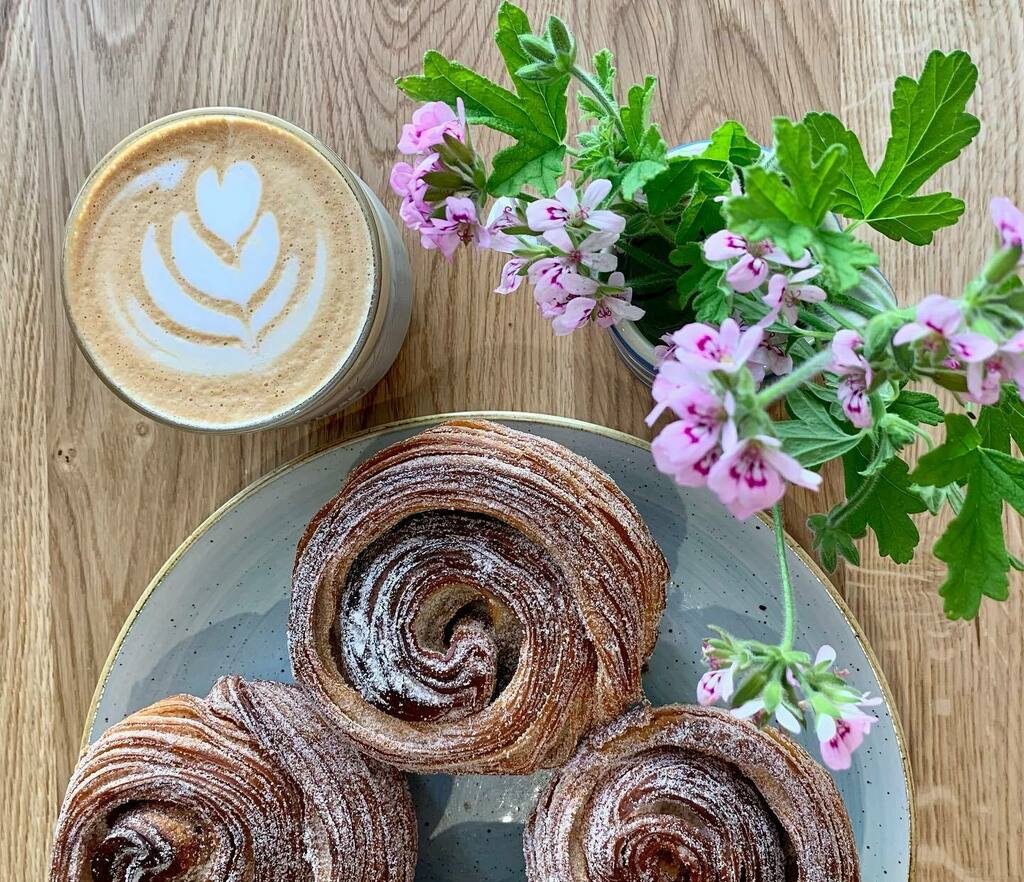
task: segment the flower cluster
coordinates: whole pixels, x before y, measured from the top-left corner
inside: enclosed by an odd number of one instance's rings
[[[698,703],[705,706],[718,702],[731,703],[734,715],[762,723],[773,717],[781,727],[798,734],[808,723],[808,717],[812,715],[823,761],[834,770],[850,769],[853,754],[878,719],[864,709],[880,704],[882,699],[857,692],[845,681],[845,673],[834,670],[836,655],[831,646],[823,645],[812,662],[806,653],[755,641],[739,640],[719,630],[719,637],[705,641],[703,651],[709,670],[701,677],[696,690]]]
[[[496,292],[506,295],[518,289],[525,278],[533,285],[536,305],[543,318],[550,320],[555,335],[565,335],[589,323],[602,327],[639,319],[645,312],[632,303],[632,289],[627,286],[612,249],[624,230],[625,217],[603,206],[613,186],[608,179],[592,180],[581,195],[568,181],[558,188],[553,198],[501,197],[493,202],[486,222],[481,221],[481,208],[485,201],[481,159],[472,150],[461,100],[456,111],[442,102],[430,102],[414,112],[412,124],[405,124],[399,150],[419,157],[415,164],[397,162],[391,174],[391,188],[403,199],[399,214],[408,227],[419,232],[423,248],[440,250],[450,261],[461,243],[508,254]]]
[[[770,431],[771,422],[754,393],[765,373],[764,327],[759,324],[744,330],[730,317],[718,329],[699,323],[691,323],[673,334],[651,390],[656,404],[646,420],[650,426],[668,409],[678,418],[664,427],[651,444],[657,469],[673,477],[682,486],[709,486],[736,517],[743,519],[781,500],[788,482],[815,489],[822,479],[781,450],[780,442]]]

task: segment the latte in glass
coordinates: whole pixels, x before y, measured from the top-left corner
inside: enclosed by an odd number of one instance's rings
[[[340,408],[369,389],[391,365],[408,327],[411,287],[408,260],[394,226],[372,193],[333,153],[300,129],[274,117],[247,110],[213,108],[176,114],[145,127],[114,149],[88,179],[69,217],[64,250],[64,292],[69,317],[84,353],[105,381],[133,406],[162,421],[197,430],[238,431],[299,421]]]

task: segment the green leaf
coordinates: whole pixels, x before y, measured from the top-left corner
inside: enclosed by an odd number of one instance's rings
[[[888,405],[888,411],[897,415],[915,424],[938,425],[943,422],[944,412],[937,398],[927,393],[904,389],[900,391],[898,397]]]
[[[965,480],[976,465],[977,451],[981,442],[981,436],[975,427],[965,415],[953,413],[945,415],[946,439],[942,444],[920,458],[911,477],[915,483],[923,485],[943,486],[953,482]]]
[[[910,515],[926,511],[926,504],[910,489],[909,470],[905,462],[898,457],[891,458],[881,472],[867,479],[859,473],[869,464],[871,456],[870,445],[864,443],[843,456],[847,498],[851,498],[866,480],[872,482],[860,505],[848,515],[843,525],[852,536],[862,536],[868,527],[875,533],[880,554],[891,558],[898,563],[909,563],[920,539],[920,535]]]
[[[831,417],[828,407],[824,402],[797,389],[786,397],[787,405],[794,418],[783,422],[776,422],[773,427],[777,436],[783,443],[784,450],[797,459],[804,466],[809,468],[836,458],[857,445],[861,440],[863,433],[849,435]]]
[[[720,324],[729,314],[731,310],[731,293],[723,287],[724,270],[717,268],[711,268],[704,273],[700,280],[693,302],[696,321],[711,324]]]
[[[641,189],[646,183],[659,176],[666,169],[666,163],[644,159],[626,166],[621,186],[624,198],[628,200],[632,199],[637,190]]]
[[[616,69],[613,65],[613,54],[609,49],[605,48],[596,53],[593,57],[593,67],[597,81],[607,97],[614,99],[614,83],[616,75]]]
[[[1008,572],[1010,564],[1004,543],[1002,516],[1002,500],[987,470],[981,469],[972,474],[964,504],[959,515],[953,520],[934,546],[934,555],[947,564],[947,577],[938,591],[944,599],[944,611],[949,619],[971,619],[977,615],[983,595],[1000,601],[1008,597]]]
[[[1010,453],[1010,431],[1006,417],[1001,409],[997,406],[983,406],[976,424],[977,430],[981,438],[980,443],[982,447],[994,449],[1006,453]]]
[[[728,120],[721,125],[712,133],[709,144],[701,154],[703,158],[726,161],[737,167],[751,166],[761,158],[762,148],[747,136],[744,127],[736,121]]]
[[[643,84],[636,84],[629,89],[627,97],[627,104],[620,108],[620,116],[625,133],[627,144],[634,158],[639,159],[642,155],[641,150],[647,132],[650,107],[651,100],[656,83],[656,78],[652,76],[647,76]]]
[[[846,152],[832,209],[848,218],[864,220],[891,239],[906,239],[914,244],[929,244],[936,229],[956,223],[965,208],[963,202],[947,193],[915,196],[922,185],[972,141],[979,129],[979,120],[964,111],[977,82],[977,69],[964,51],[945,54],[937,50],[930,54],[918,81],[902,76],[895,83],[890,117],[891,131],[883,160],[876,174],[870,170],[857,137],[832,114],[811,113],[802,120],[811,132],[814,155],[821,155],[839,144]]]
[[[852,535],[842,527],[833,526],[829,521],[829,517],[821,514],[815,514],[808,518],[807,524],[813,534],[812,546],[817,551],[823,567],[830,572],[835,572],[839,554],[855,566],[860,566],[860,556]]]
[[[709,193],[716,195],[727,191],[729,179],[724,177],[730,173],[728,164],[724,161],[707,159],[702,157],[676,155],[668,158],[667,165],[654,180],[647,193],[649,211],[653,214],[660,214],[676,206],[685,195],[692,196],[686,205],[688,210],[694,199],[705,197]],[[716,213],[721,214],[716,202]],[[683,241],[691,241],[688,235]]]
[[[530,185],[546,196],[553,193],[564,170],[568,75],[536,82],[520,76],[518,72],[531,65],[532,59],[521,46],[520,37],[531,33],[528,18],[522,10],[507,2],[499,8],[495,41],[505,61],[515,92],[508,90],[476,72],[431,50],[424,57],[422,75],[401,78],[395,82],[410,97],[423,101],[442,101],[452,106],[462,98],[468,122],[487,126],[514,138],[517,143],[498,152],[494,157],[492,173],[486,184],[491,195],[511,195]]]
[[[878,265],[878,256],[868,243],[862,241],[843,231],[820,230],[815,230],[809,246],[818,262],[823,265],[827,277],[830,278],[838,291],[845,291],[857,285],[865,268]]]

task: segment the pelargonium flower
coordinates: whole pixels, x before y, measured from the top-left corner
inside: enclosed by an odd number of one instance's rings
[[[478,222],[475,203],[467,197],[450,196],[445,199],[445,216],[440,218],[430,217],[419,229],[422,244],[425,249],[439,249],[447,259],[451,260],[459,245],[472,243],[479,247],[487,247],[489,240],[489,234],[486,228]]]
[[[526,222],[524,218],[518,201],[510,197],[501,197],[495,200],[487,217],[486,226],[491,238],[490,247],[495,250],[510,253],[515,252],[522,244],[519,239],[505,232],[508,228],[525,226]]]
[[[968,330],[962,330],[963,318],[960,304],[942,295],[932,294],[923,299],[917,306],[915,321],[906,324],[897,331],[892,340],[893,345],[897,346],[917,341],[926,349],[937,352],[944,346],[948,347],[949,354],[961,362],[967,364],[988,359],[997,349],[995,342],[982,334]]]
[[[748,366],[758,386],[762,383],[769,372],[774,376],[783,376],[793,371],[793,360],[783,347],[787,340],[786,336],[772,332],[765,332],[760,342],[748,361]]]
[[[814,266],[800,271],[789,277],[781,273],[773,274],[769,281],[768,293],[761,299],[769,308],[771,317],[781,316],[787,324],[794,326],[797,322],[799,303],[817,303],[825,301],[827,297],[826,292],[821,287],[806,283],[821,273],[821,266]]]
[[[772,506],[783,497],[788,482],[816,490],[822,484],[820,475],[803,468],[796,459],[781,450],[781,442],[774,437],[759,434],[729,444],[727,439],[722,456],[709,471],[707,485],[736,518],[743,520],[758,511]]]
[[[394,192],[403,199],[399,212],[400,217],[410,229],[418,230],[431,216],[434,206],[426,202],[425,197],[428,186],[422,176],[430,172],[440,170],[442,166],[436,153],[430,153],[413,166],[403,161],[397,162],[393,168],[390,177],[390,184]]]
[[[597,207],[606,198],[612,186],[608,179],[596,179],[589,184],[580,200],[574,186],[567,181],[556,192],[554,198],[539,199],[530,203],[526,210],[526,220],[531,229],[540,232],[584,225],[594,229],[620,234],[625,226],[625,218],[609,210],[602,210]]]
[[[870,733],[871,726],[877,722],[877,718],[856,708],[847,707],[843,716],[838,720],[823,714],[817,716],[816,729],[821,755],[825,764],[834,770],[845,770],[851,767],[853,753],[863,742],[865,736]]]
[[[734,319],[726,318],[718,329],[702,323],[690,323],[674,333],[672,339],[676,346],[674,357],[677,361],[698,372],[722,371],[726,373],[734,373],[745,366],[758,347],[763,337],[763,328],[758,324],[743,331]]]
[[[837,397],[848,419],[858,428],[869,428],[872,423],[872,412],[867,393],[873,378],[871,366],[859,351],[863,346],[863,339],[855,330],[843,329],[838,331],[832,341],[832,369],[841,377],[837,389]]]
[[[529,258],[525,256],[513,256],[503,265],[500,282],[494,293],[510,294],[519,288],[525,277],[522,271],[529,263]]]
[[[725,276],[725,280],[737,293],[747,293],[755,290],[766,280],[772,265],[800,268],[806,268],[811,262],[810,252],[806,250],[798,260],[793,260],[783,251],[774,247],[770,241],[750,242],[744,237],[723,229],[706,239],[703,246],[704,256],[709,263],[732,262]]]
[[[702,675],[696,690],[697,702],[702,706],[709,706],[719,701],[728,702],[734,693],[734,685],[735,665],[725,668],[709,670]]]
[[[656,367],[660,367],[665,361],[673,357],[676,349],[676,345],[671,334],[666,333],[659,338],[661,342],[654,347],[654,363]]]
[[[529,265],[529,279],[540,289],[552,287],[559,288],[571,295],[589,297],[597,293],[598,281],[590,276],[590,272],[609,272],[614,270],[617,262],[615,256],[605,251],[617,238],[616,234],[605,231],[597,231],[590,234],[577,245],[563,228],[546,231],[544,238],[563,253],[543,258]],[[587,272],[580,272],[581,268],[585,268]]]
[[[442,142],[446,133],[464,142],[466,128],[464,107],[461,97],[457,101],[457,112],[447,104],[441,101],[429,102],[414,111],[411,123],[403,125],[402,134],[397,147],[400,152],[407,154],[419,154]]]
[[[552,320],[552,326],[556,336],[564,336],[585,325],[591,320],[600,327],[609,327],[622,321],[635,321],[644,316],[644,310],[632,304],[632,288],[625,287],[623,274],[616,272],[610,275],[608,281],[600,287],[604,292],[600,297],[586,296],[577,296],[570,299],[565,305],[564,311]]]
[[[970,400],[985,405],[994,405],[1000,400],[1002,383],[1014,381],[1020,395],[1024,398],[1024,331],[1020,331],[998,349],[995,355],[983,362],[975,362],[968,364],[966,369],[967,389],[966,397]]]
[[[1005,197],[996,197],[991,200],[990,205],[991,217],[998,231],[1000,243],[1003,248],[1024,245],[1024,213]],[[1024,254],[1023,252],[1019,262],[1024,266]]]
[[[721,397],[706,387],[683,379],[679,385],[672,386],[674,375],[684,369],[678,364],[666,364],[665,376],[660,373],[655,383],[661,385],[656,395],[661,401],[648,418],[649,425],[665,407],[670,407],[679,418],[665,426],[652,442],[652,453],[656,466],[662,473],[670,475],[682,486],[704,486],[712,468],[720,457],[723,434],[730,423],[733,407],[731,395]]]
[[[749,719],[763,713],[767,710],[763,697],[758,695],[731,711],[734,716],[741,719]],[[775,708],[774,715],[779,724],[792,733],[796,734],[801,731],[801,725],[797,718],[784,702],[780,702]]]

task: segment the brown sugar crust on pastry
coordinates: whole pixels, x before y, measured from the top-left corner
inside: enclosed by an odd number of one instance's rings
[[[771,728],[761,729],[720,709],[669,705],[655,710],[643,705],[585,742],[576,756],[552,780],[541,795],[525,831],[524,844],[529,882],[641,882],[683,879],[700,882],[854,882],[860,879],[856,847],[846,810],[830,775],[789,737]]]
[[[412,436],[374,455],[351,473],[338,495],[312,520],[299,546],[294,573],[289,633],[293,668],[297,679],[334,706],[346,731],[365,751],[390,764],[415,771],[523,774],[564,762],[584,732],[610,721],[641,697],[641,668],[654,646],[668,578],[666,561],[634,507],[610,478],[585,459],[551,441],[484,421],[455,420]]]
[[[53,882],[330,882],[412,882],[416,858],[416,826],[411,800],[402,774],[358,754],[318,704],[294,686],[222,677],[205,700],[187,695],[172,696],[134,714],[107,730],[83,755],[69,785],[57,825],[50,877]]]

